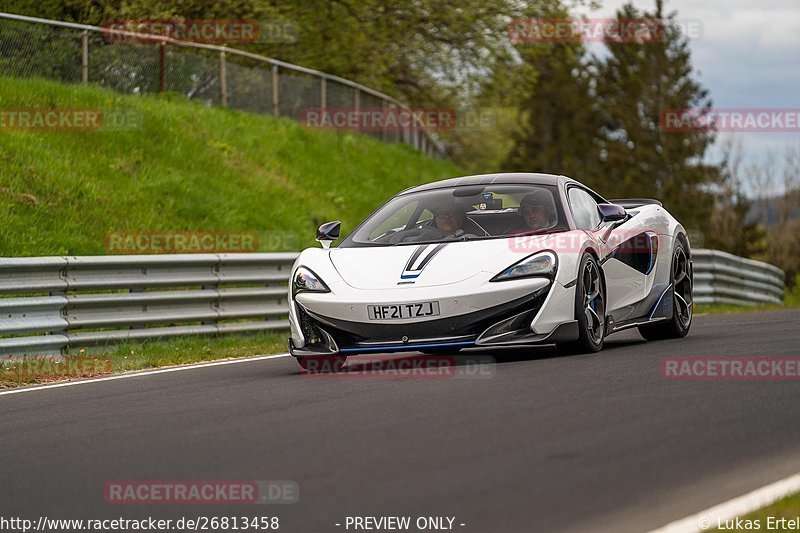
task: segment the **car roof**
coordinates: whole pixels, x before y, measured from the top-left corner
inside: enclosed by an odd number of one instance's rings
[[[453,178],[438,181],[420,185],[404,190],[400,194],[414,193],[429,190],[448,187],[468,186],[494,184],[521,184],[544,185],[557,185],[560,180],[573,182],[574,180],[561,175],[538,173],[528,173],[519,172],[515,173],[499,173],[476,175]]]

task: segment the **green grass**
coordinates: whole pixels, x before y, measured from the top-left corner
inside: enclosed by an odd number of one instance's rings
[[[3,256],[84,255],[105,254],[104,236],[110,231],[175,230],[266,231],[278,236],[259,246],[263,250],[297,249],[314,244],[314,229],[324,221],[341,219],[345,233],[385,200],[403,188],[464,173],[451,163],[424,156],[405,145],[388,144],[360,134],[306,130],[294,121],[205,106],[173,95],[149,96],[122,95],[94,86],[66,85],[40,80],[0,78],[0,110],[39,109],[123,109],[141,118],[141,125],[129,131],[0,131],[0,249]]]
[[[726,531],[793,531],[799,528],[796,522],[793,528],[783,527],[777,527],[773,522],[769,530],[767,521],[769,517],[776,518],[784,518],[797,520],[800,515],[800,493],[798,493],[784,498],[769,506],[742,517],[742,528],[733,527],[736,521],[730,521],[731,527],[726,527],[725,521],[721,524]],[[717,526],[716,519],[712,518],[712,525]],[[717,531],[721,530],[716,528],[708,531]],[[748,521],[749,521],[751,527],[748,528]],[[758,520],[758,527],[755,527]]]
[[[264,332],[260,333],[210,337],[189,337],[160,341],[150,341],[142,343],[129,343],[108,347],[96,347],[85,350],[74,349],[66,356],[67,362],[56,363],[46,358],[30,359],[23,365],[10,361],[0,362],[0,388],[6,388],[102,375],[121,372],[194,363],[229,358],[279,353],[286,353],[287,332]]]

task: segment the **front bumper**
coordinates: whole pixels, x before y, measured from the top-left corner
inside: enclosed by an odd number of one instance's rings
[[[481,347],[543,344],[575,340],[578,336],[577,322],[573,320],[564,321],[547,333],[538,335],[531,328],[531,323],[546,303],[553,284],[511,301],[469,313],[429,320],[403,323],[381,323],[365,321],[353,321],[330,316],[308,309],[298,302],[293,302],[296,307],[295,320],[305,342],[303,347],[296,346],[293,340],[289,338],[289,351],[296,356],[307,356],[336,354],[353,355],[364,353],[377,353],[419,351],[434,349],[457,349],[471,347]]]

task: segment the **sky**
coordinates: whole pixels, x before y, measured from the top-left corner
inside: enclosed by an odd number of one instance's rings
[[[697,33],[689,40],[697,78],[710,92],[714,108],[742,108],[753,109],[788,108],[800,110],[800,0],[665,0],[666,13],[677,11],[677,19]],[[745,162],[755,163],[769,157],[780,157],[788,145],[800,146],[800,132],[787,133],[773,132],[735,133],[718,134],[718,143],[708,155],[710,160],[718,160],[720,141],[725,137],[731,137],[742,146]],[[603,7],[587,16],[600,18],[611,17],[626,0],[603,0]],[[640,9],[654,10],[656,0],[633,0],[633,5]],[[593,45],[590,50],[595,51],[599,45]]]

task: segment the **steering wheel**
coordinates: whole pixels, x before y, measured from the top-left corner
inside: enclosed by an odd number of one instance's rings
[[[463,229],[458,229],[453,235],[445,237],[445,240],[451,241],[454,240],[468,240],[472,238],[477,238],[477,235],[470,233],[465,233]]]
[[[413,228],[396,233],[389,240],[389,244],[396,244],[416,240],[435,240],[443,238],[443,234],[438,229],[430,227],[425,227],[421,228]]]

